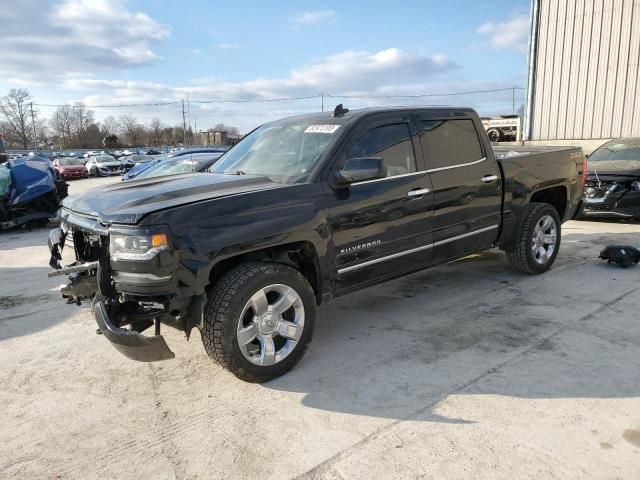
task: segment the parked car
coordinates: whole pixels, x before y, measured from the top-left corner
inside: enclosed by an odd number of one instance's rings
[[[67,198],[61,210],[61,227],[50,232],[51,263],[58,268],[62,241],[72,231],[77,263],[58,272],[72,274],[62,293],[73,299],[93,297],[92,311],[102,334],[123,354],[140,362],[174,358],[161,333],[161,324],[175,326],[189,335],[193,327],[200,329],[206,351],[213,359],[246,381],[265,381],[286,373],[301,359],[311,338],[317,305],[353,291],[497,246],[503,249],[516,271],[540,275],[552,266],[560,248],[561,224],[574,216],[582,197],[587,163],[580,148],[532,149],[494,153],[477,113],[467,108],[392,108],[349,111],[339,106],[331,113],[310,114],[271,122],[254,130],[218,160],[206,175],[180,175],[169,179],[105,186]],[[154,335],[146,336],[141,332],[155,325]]]
[[[199,153],[188,155],[179,156],[167,159],[146,169],[136,176],[136,180],[149,178],[187,173],[197,173],[205,171],[214,164],[216,160],[220,158],[222,153]]]
[[[102,176],[119,175],[125,172],[124,164],[110,155],[96,155],[98,156],[90,157],[86,164],[86,167],[90,176]]]
[[[153,157],[147,162],[140,162],[123,175],[122,180],[126,181],[135,178],[146,169],[170,158],[197,153],[218,153],[223,154],[226,150],[225,148],[217,147],[203,147],[199,148],[176,150],[154,158]]]
[[[486,117],[482,117],[481,119],[488,136],[491,142],[514,141],[520,140],[521,122],[518,115],[500,115],[502,116]]]
[[[57,177],[49,159],[39,155],[31,155],[13,159],[0,165],[0,231],[26,225],[43,224],[55,217],[60,205],[60,201],[67,196],[68,188],[66,181]]]
[[[134,155],[121,156],[118,160],[124,164],[126,172],[128,171],[136,165],[136,164],[148,162],[154,158],[153,156],[149,156],[144,154],[132,154]]]
[[[64,157],[62,158],[58,158],[54,160],[53,165],[56,172],[60,178],[67,180],[73,179],[88,178],[89,174],[87,169],[81,159],[73,157]]]
[[[588,176],[581,218],[612,218],[640,220],[640,138],[624,138],[609,141],[597,149],[588,156]]]

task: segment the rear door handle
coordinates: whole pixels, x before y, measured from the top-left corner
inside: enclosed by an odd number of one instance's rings
[[[422,196],[430,192],[431,191],[427,188],[423,188],[425,189],[418,189],[409,191],[407,194],[410,197],[415,197]]]
[[[495,181],[499,178],[498,177],[497,175],[486,175],[482,177],[481,180],[484,183],[490,183]]]

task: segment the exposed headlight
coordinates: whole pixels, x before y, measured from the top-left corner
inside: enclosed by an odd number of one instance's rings
[[[591,187],[587,187],[585,190],[585,196],[588,198],[594,198],[597,192],[595,188]]]
[[[632,190],[636,191],[640,191],[640,179],[639,181],[635,181],[631,183],[631,186]]]
[[[117,232],[112,232],[110,235],[110,253],[111,259],[116,261],[121,260],[146,261],[151,259],[161,251],[168,249],[169,245],[169,239],[167,234],[163,232],[153,233],[132,232],[132,234]]]

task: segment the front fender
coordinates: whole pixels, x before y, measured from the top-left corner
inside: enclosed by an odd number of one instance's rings
[[[145,224],[168,224],[172,233],[172,243],[179,251],[178,281],[194,295],[202,294],[208,285],[211,271],[221,262],[233,257],[287,244],[299,242],[309,242],[316,251],[323,280],[329,276],[330,266],[326,265],[328,244],[330,232],[321,184],[299,184],[276,189],[255,191],[177,207],[145,217]]]

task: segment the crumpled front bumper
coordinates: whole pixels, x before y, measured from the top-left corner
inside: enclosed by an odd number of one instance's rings
[[[104,302],[102,301],[96,301],[93,306],[93,314],[99,328],[102,333],[120,353],[133,360],[144,362],[151,362],[165,360],[175,358],[175,354],[170,350],[164,338],[160,335],[146,336],[137,332],[118,327],[111,321]]]
[[[640,219],[640,192],[624,192],[619,194],[613,195],[605,199],[599,199],[593,200],[584,198],[580,216],[584,218],[615,218],[632,220],[633,219]]]

